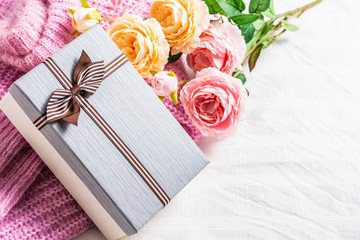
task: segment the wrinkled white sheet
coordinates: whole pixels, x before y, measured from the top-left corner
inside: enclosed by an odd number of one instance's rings
[[[325,0],[321,5],[307,12],[298,20],[293,21],[300,27],[300,32],[284,34],[281,39],[263,52],[256,68],[248,77],[247,87],[250,92],[246,118],[240,125],[237,131],[222,139],[203,138],[200,145],[212,163],[192,182],[160,213],[143,228],[140,233],[126,239],[131,240],[207,240],[262,239],[266,240],[297,239],[325,240],[340,239],[360,239],[360,45],[360,25],[358,20],[359,0]],[[310,1],[290,0],[275,0],[275,8],[281,12],[304,4]],[[101,235],[95,230],[91,230],[77,239],[101,239]]]

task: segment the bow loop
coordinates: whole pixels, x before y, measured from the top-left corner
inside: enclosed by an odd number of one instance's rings
[[[80,72],[79,78],[77,84],[80,88],[83,91],[91,95],[95,93],[95,92],[102,82],[105,71],[105,66],[103,61],[98,61],[100,62],[96,62],[92,63],[83,69],[84,70]]]
[[[61,89],[55,90],[50,99],[47,105],[47,122],[53,122],[57,120],[62,119],[72,124],[77,125],[77,121],[80,113],[80,104],[76,99],[76,95],[84,93],[91,95],[94,94],[97,89],[100,85],[103,79],[105,71],[105,66],[103,61],[92,62],[86,53],[83,50],[81,56],[74,70],[74,84],[69,90],[65,89]]]

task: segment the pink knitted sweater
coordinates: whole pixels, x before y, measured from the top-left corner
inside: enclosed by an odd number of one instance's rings
[[[92,226],[92,222],[37,155],[0,110],[0,239],[71,239]],[[71,35],[72,29],[70,15],[65,8],[80,8],[80,0],[0,0],[0,99],[5,95],[9,86],[20,77],[45,59],[60,49],[75,37]],[[108,18],[114,18],[124,13],[135,13],[145,18],[152,0],[107,0],[97,1],[88,0],[89,4],[97,8],[102,16]],[[188,133],[196,142],[201,138],[201,134],[185,114],[181,104],[175,105],[169,100],[165,100],[164,104]],[[178,76],[180,81],[187,79],[183,62],[179,61],[166,67],[173,70]],[[101,23],[105,27],[110,23]]]

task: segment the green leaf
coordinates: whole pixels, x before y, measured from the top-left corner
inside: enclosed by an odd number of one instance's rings
[[[242,32],[242,36],[244,36],[245,40],[246,44],[247,43],[253,38],[255,32],[255,28],[253,24],[251,23],[247,24],[241,25],[239,27]]]
[[[229,4],[230,3],[238,8],[242,11],[246,10],[244,9],[246,8],[244,3],[243,0],[229,0]]]
[[[66,9],[73,15],[74,14],[76,10],[68,8]]]
[[[209,5],[207,5],[209,10],[209,14],[216,14],[217,13],[213,7]],[[204,0],[205,2],[207,1],[205,0]]]
[[[178,89],[170,95],[170,97],[175,104],[178,104],[177,94],[178,90]]]
[[[264,12],[263,13],[266,17],[271,18],[275,17],[276,13],[275,15],[273,0],[270,0],[270,5],[268,9]]]
[[[262,42],[263,47],[261,48],[263,49],[267,48],[272,42],[271,43],[270,35],[267,35],[266,39],[265,37],[264,40]]]
[[[91,8],[91,7],[87,2],[86,0],[81,0],[81,5],[85,8]]]
[[[251,23],[257,20],[258,18],[259,20],[259,16],[258,15],[246,14],[241,14],[243,15],[239,15],[231,17],[230,19],[234,21],[236,24],[241,25]]]
[[[255,43],[261,39],[267,34],[269,34],[269,32],[272,28],[273,26],[274,20],[272,20],[265,23],[255,34],[253,38],[247,44],[247,50],[249,50],[253,47]]]
[[[81,33],[82,32],[80,32],[76,30],[70,34],[73,35],[77,35]]]
[[[182,55],[182,54],[181,52],[175,55],[171,55],[171,51],[169,54],[168,63],[173,63],[179,60]]]
[[[249,6],[249,13],[260,13],[265,11],[269,8],[270,4],[270,0],[251,0]]]
[[[241,11],[234,3],[235,0],[204,0],[208,7],[211,14],[218,13],[229,18],[233,16],[240,15],[241,13]]]
[[[241,73],[235,77],[238,79],[240,79],[243,84],[245,84],[246,80],[246,76],[242,73]]]
[[[158,96],[158,98],[159,98],[162,103],[165,97],[162,97]]]
[[[266,29],[267,31],[267,24],[264,24],[255,34],[251,40],[247,43],[247,50],[249,51],[254,46],[256,42],[260,40],[267,32]]]
[[[90,18],[101,21],[102,19],[98,11],[96,10],[97,11],[92,11],[88,13]]]
[[[150,70],[150,72],[153,76],[158,73],[162,71],[158,70]]]
[[[282,27],[287,30],[290,31],[294,32],[299,30],[299,27],[295,25],[291,24],[288,22],[284,20],[282,20],[281,23],[282,23]]]
[[[263,46],[264,45],[260,44],[249,57],[249,66],[250,72],[253,70],[260,55],[261,51],[263,47]]]
[[[258,19],[257,20],[253,22],[253,24],[256,30],[262,29],[260,28],[263,27],[264,24],[266,24],[265,20],[264,20],[260,18]]]
[[[214,9],[214,5],[216,5],[216,0],[203,0],[207,6],[209,10],[209,13],[211,14],[215,14],[218,12]]]
[[[177,79],[178,79],[175,73],[171,70],[169,70],[169,74],[168,75],[176,78]]]

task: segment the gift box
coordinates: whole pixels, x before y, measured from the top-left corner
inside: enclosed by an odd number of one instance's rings
[[[172,198],[208,164],[206,157],[174,118],[98,23],[15,82],[0,104],[3,111],[23,135],[108,239],[116,239],[137,233],[145,224],[169,203]]]

